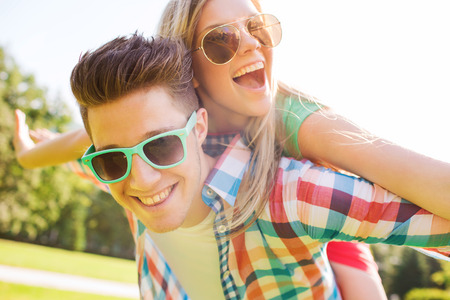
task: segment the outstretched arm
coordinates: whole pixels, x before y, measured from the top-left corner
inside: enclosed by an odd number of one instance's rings
[[[291,216],[294,211],[298,214],[298,223],[295,227],[299,235],[305,232],[313,238],[323,242],[333,239],[346,241],[351,240],[362,241],[366,243],[382,243],[434,249],[445,257],[450,257],[448,251],[450,244],[450,221],[436,215],[378,186],[363,179],[345,175],[316,165],[306,160],[298,161],[282,158],[277,176],[277,182],[272,193],[276,195],[283,195],[287,211],[280,216]],[[274,206],[271,210],[278,211],[278,207]],[[296,199],[298,203],[292,204],[292,199]]]
[[[86,131],[82,129],[62,134],[51,134],[47,131],[30,131],[26,123],[26,115],[20,110],[15,110],[16,125],[14,139],[14,144],[17,160],[25,168],[36,168],[61,164],[80,158],[91,143]]]
[[[446,219],[450,219],[450,164],[436,160],[406,149],[385,140],[371,136],[344,118],[327,112],[317,112],[309,116],[300,127],[298,135],[298,141],[301,152],[305,158],[327,165],[332,165],[365,178],[427,210]]]

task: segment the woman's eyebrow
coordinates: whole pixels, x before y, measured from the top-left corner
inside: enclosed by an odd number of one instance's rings
[[[217,27],[221,26],[234,24],[239,22],[247,20],[259,14],[258,12],[257,14],[250,16],[240,18],[234,21],[230,22],[222,23],[224,22],[212,24],[206,27],[200,32],[199,36],[202,36],[204,32],[208,31]]]

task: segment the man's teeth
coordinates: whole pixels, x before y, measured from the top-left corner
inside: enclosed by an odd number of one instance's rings
[[[152,197],[140,197],[139,200],[145,205],[154,205],[166,199],[170,193],[173,187],[171,185],[171,187],[166,189],[160,193]]]
[[[259,62],[252,65],[248,66],[247,66],[241,69],[237,72],[236,71],[235,75],[232,77],[235,78],[242,76],[246,74],[257,70],[260,69],[264,68],[264,66],[263,62]]]

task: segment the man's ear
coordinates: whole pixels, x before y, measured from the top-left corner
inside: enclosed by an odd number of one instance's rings
[[[197,110],[197,121],[195,125],[195,130],[198,142],[199,142],[199,146],[201,146],[207,135],[208,131],[208,116],[207,112],[205,108],[201,108]]]

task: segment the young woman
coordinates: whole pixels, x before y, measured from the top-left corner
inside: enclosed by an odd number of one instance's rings
[[[258,211],[259,207],[254,195],[260,195],[259,199],[265,199],[264,192],[271,178],[274,166],[267,162],[277,162],[277,147],[284,145],[286,153],[297,158],[305,157],[316,162],[330,165],[353,172],[388,188],[401,195],[433,210],[432,204],[423,202],[425,193],[438,192],[432,197],[445,197],[444,189],[448,191],[449,165],[441,166],[438,171],[424,164],[430,163],[429,159],[410,153],[396,146],[374,137],[365,143],[361,143],[368,135],[344,119],[326,110],[319,112],[317,106],[299,93],[290,89],[281,83],[276,88],[272,74],[272,49],[279,41],[281,34],[277,21],[270,16],[264,16],[262,21],[257,17],[262,11],[259,1],[200,1],[174,1],[169,3],[160,24],[159,33],[164,36],[180,36],[193,52],[194,83],[199,97],[210,116],[209,127],[210,132],[220,133],[246,128],[259,159],[254,162],[253,182],[247,185],[253,187],[248,194],[241,195],[241,199],[253,199],[243,204],[253,203],[248,212]],[[385,297],[369,252],[363,245],[344,243],[330,243],[327,251],[345,299],[360,299],[362,290],[357,287],[364,289],[366,297],[370,295],[377,299]],[[410,165],[411,158],[422,163],[428,172],[434,172],[426,184],[438,185],[425,192],[417,186],[423,186],[423,175],[417,176],[421,171]],[[274,128],[269,111],[272,99],[276,99],[279,114],[284,111],[283,122],[278,122]],[[263,22],[269,39],[258,28],[258,22]],[[356,141],[339,132],[351,132]],[[265,122],[257,123],[258,117],[265,117]],[[414,180],[420,181],[422,185],[413,185]],[[439,183],[433,182],[434,178],[439,178]],[[228,41],[221,35],[228,35]],[[243,220],[250,216],[244,214]],[[274,144],[272,148],[266,146]]]
[[[250,213],[262,207],[280,155],[283,146],[288,154],[297,158],[304,157],[314,161],[344,169],[364,177],[437,214],[450,218],[449,201],[444,198],[450,190],[450,166],[408,151],[380,139],[375,139],[360,143],[339,132],[353,132],[355,137],[367,138],[360,129],[326,109],[320,110],[319,105],[279,83],[277,87],[272,76],[272,47],[276,46],[279,25],[272,16],[257,17],[262,11],[258,1],[242,0],[221,1],[217,0],[189,1],[175,0],[169,3],[161,21],[160,34],[164,36],[180,36],[193,53],[194,82],[198,96],[210,115],[209,127],[211,133],[237,132],[245,128],[256,154],[254,164],[255,176],[247,179],[247,188],[239,193],[245,206],[241,210]],[[385,297],[378,280],[355,285],[356,280],[377,275],[373,261],[363,245],[345,243],[351,250],[329,243],[330,259],[337,274],[337,278],[345,299],[360,298],[361,293],[357,288],[363,288],[365,297],[370,295],[377,299]],[[74,132],[65,136],[73,145],[63,144],[64,148],[83,149],[90,144],[84,132]],[[36,158],[31,150],[17,157],[25,167],[35,167],[45,165],[45,157]],[[75,151],[66,152],[69,158],[60,151],[61,157],[49,156],[53,164],[79,157],[82,153]],[[271,40],[267,40],[258,30],[257,24],[262,23],[268,25]],[[357,254],[364,259],[344,258],[342,254]],[[278,108],[275,114],[271,108],[274,103]],[[45,156],[52,152],[45,151],[39,152]],[[224,35],[235,41],[223,40]],[[356,278],[348,279],[351,274],[356,274]],[[425,199],[437,199],[431,203]],[[414,167],[409,163],[415,159]],[[241,219],[249,217],[244,213]],[[374,291],[368,291],[369,287],[373,287]]]

